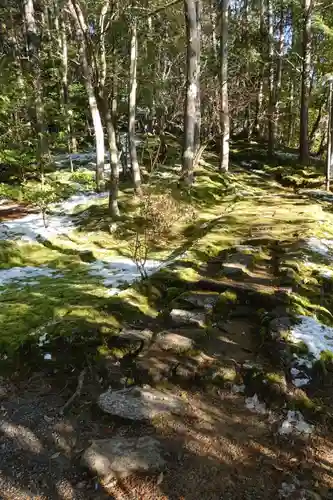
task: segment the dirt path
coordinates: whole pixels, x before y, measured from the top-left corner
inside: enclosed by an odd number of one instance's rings
[[[286,412],[280,408],[262,415],[252,412],[245,407],[245,396],[232,391],[234,383],[243,382],[241,369],[246,363],[257,364],[268,370],[272,368],[272,359],[262,352],[257,310],[283,309],[279,298],[288,294],[288,287],[283,286],[278,275],[280,252],[276,241],[292,239],[322,217],[321,210],[317,205],[310,206],[303,199],[284,194],[268,196],[265,202],[244,213],[241,223],[247,234],[243,234],[241,244],[221,253],[201,268],[201,278],[190,293],[219,293],[219,309],[213,312],[176,296],[169,308],[183,308],[193,313],[210,314],[209,328],[204,329],[191,325],[172,323],[164,315],[156,321],[155,331],[176,335],[194,342],[194,348],[180,353],[176,347],[165,350],[155,341],[135,359],[129,373],[124,371],[124,362],[109,356],[103,368],[115,384],[125,375],[133,377],[136,383],[146,383],[171,389],[188,403],[190,411],[182,418],[171,415],[146,423],[129,423],[101,412],[94,403],[102,389],[97,380],[95,367],[88,367],[83,392],[64,417],[58,412],[76,388],[77,372],[60,376],[52,370],[30,373],[29,379],[24,381],[15,374],[9,380],[5,377],[0,385],[0,497],[6,499],[100,499],[105,498],[145,500],[248,499],[290,498],[326,499],[333,498],[333,460],[331,431],[320,425],[311,437],[282,437],[277,433]],[[167,465],[163,476],[133,477],[114,484],[104,484],[89,475],[80,462],[82,452],[93,439],[112,437],[116,434],[129,436],[152,435],[161,440]],[[292,224],[287,224],[290,215],[293,206]]]

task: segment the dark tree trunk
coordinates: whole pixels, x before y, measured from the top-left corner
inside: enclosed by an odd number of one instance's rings
[[[228,16],[229,0],[222,0],[221,9],[222,9],[221,16],[221,30],[220,53],[220,74],[221,104],[220,117],[221,139],[220,164],[220,170],[226,172],[228,171],[229,165],[229,150],[230,128],[229,112],[228,91]]]
[[[311,30],[312,4],[313,0],[304,0],[303,3],[304,18],[302,48],[303,65],[302,72],[301,95],[300,124],[300,137],[299,156],[301,164],[307,164],[309,159],[308,123],[309,98],[310,90],[310,77],[311,55]]]
[[[182,176],[183,180],[190,186],[193,181],[193,171],[196,148],[196,136],[198,139],[200,127],[197,122],[198,116],[198,96],[199,90],[198,86],[200,67],[199,61],[200,53],[200,48],[199,31],[198,27],[199,21],[196,14],[200,13],[200,6],[197,6],[199,0],[184,0],[184,5],[186,28],[187,50],[187,64],[186,87],[185,107],[184,118],[184,142],[183,153]]]

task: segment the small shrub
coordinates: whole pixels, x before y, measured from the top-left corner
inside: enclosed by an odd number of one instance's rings
[[[3,183],[0,183],[0,198],[5,198],[21,202],[23,198],[23,194],[22,191],[21,186],[17,185],[11,185]]]
[[[95,188],[95,181],[93,175],[89,172],[78,171],[73,173],[72,173],[69,180],[76,183],[80,184],[87,189],[94,190]]]
[[[24,200],[40,209],[42,214],[44,226],[47,227],[47,213],[50,207],[50,205],[58,200],[58,196],[53,186],[49,184],[42,185],[40,184],[29,184],[24,187]]]
[[[174,225],[179,222],[187,222],[193,218],[195,213],[192,208],[174,199],[169,190],[165,193],[156,195],[149,192],[143,195],[139,207],[138,219],[140,221],[134,237],[130,245],[130,250],[132,259],[135,263],[142,277],[147,277],[145,267],[149,254],[156,243],[160,243],[168,238]]]

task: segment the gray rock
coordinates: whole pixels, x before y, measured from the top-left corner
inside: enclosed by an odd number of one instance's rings
[[[171,309],[170,316],[173,322],[178,325],[193,325],[201,327],[205,327],[205,314],[200,312],[194,311],[189,311],[181,309]]]
[[[156,472],[164,468],[166,462],[161,455],[161,444],[151,436],[135,437],[130,438],[119,436],[109,439],[96,440],[92,444],[84,453],[82,459],[82,463],[95,475],[109,480],[113,478],[118,479],[126,477],[136,473],[147,473]]]
[[[124,418],[139,421],[149,420],[157,416],[167,413],[184,413],[186,407],[180,398],[171,394],[154,389],[148,386],[141,388],[137,386],[114,391],[110,390],[100,395],[98,400],[98,404],[101,409],[107,413]]]
[[[188,303],[196,307],[203,308],[209,310],[213,308],[217,301],[219,297],[219,293],[192,292],[183,294],[180,298],[180,300]]]
[[[175,333],[169,332],[161,332],[158,336],[156,342],[157,346],[164,350],[170,350],[178,353],[186,351],[194,348],[195,342],[190,338]]]
[[[269,332],[273,340],[278,340],[287,336],[288,336],[289,333],[292,326],[292,322],[291,322],[290,318],[285,316],[286,317],[279,317],[272,320],[269,324]]]
[[[139,340],[137,341],[143,340],[148,342],[152,339],[153,333],[153,332],[148,329],[141,330],[137,329],[124,329],[120,332],[119,337],[126,339],[132,340]]]
[[[94,262],[95,260],[95,258],[93,252],[89,250],[84,250],[79,252],[80,259],[85,262]]]
[[[240,264],[226,263],[224,264],[223,264],[221,269],[224,276],[231,278],[242,277],[240,276],[246,275],[246,274],[242,265]]]
[[[253,307],[245,305],[240,305],[236,304],[234,309],[230,310],[229,314],[229,318],[247,318],[252,316],[253,314]]]

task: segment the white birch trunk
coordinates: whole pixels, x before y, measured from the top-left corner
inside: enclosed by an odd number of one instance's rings
[[[134,187],[136,193],[141,194],[141,173],[137,157],[137,153],[135,139],[136,102],[137,82],[137,33],[136,20],[133,20],[131,26],[130,58],[129,90],[128,119],[128,126],[129,148],[130,157]]]

